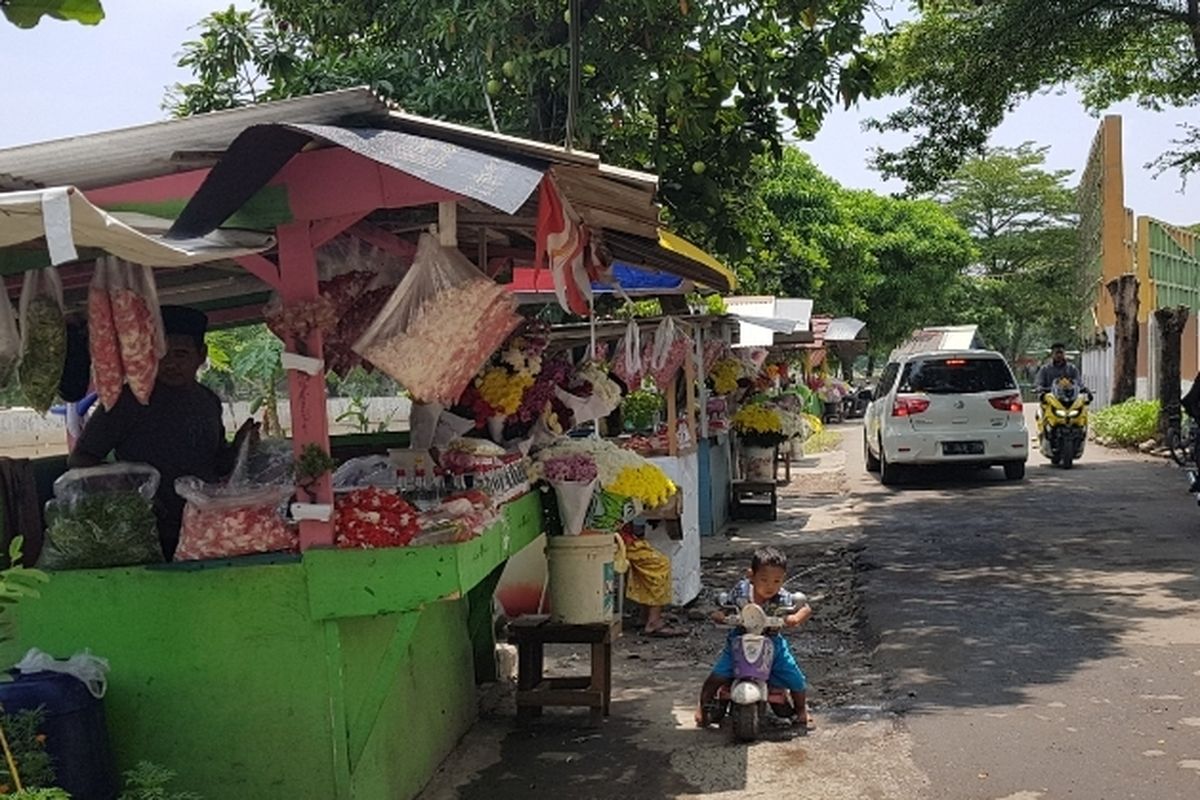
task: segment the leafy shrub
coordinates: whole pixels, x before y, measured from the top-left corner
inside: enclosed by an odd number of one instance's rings
[[[1146,401],[1131,399],[1120,404],[1108,407],[1092,414],[1090,421],[1093,430],[1098,437],[1119,445],[1136,445],[1156,436],[1160,405],[1158,401]]]
[[[843,438],[842,433],[826,429],[819,432],[815,433],[804,442],[804,450],[805,454],[812,454],[835,451],[840,448]]]
[[[151,762],[142,761],[133,769],[125,772],[125,790],[117,800],[202,800],[199,795],[189,792],[175,792],[168,788],[176,776],[173,771]]]

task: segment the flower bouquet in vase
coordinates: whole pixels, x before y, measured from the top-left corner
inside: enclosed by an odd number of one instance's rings
[[[588,521],[599,481],[596,463],[584,454],[566,454],[548,459],[543,462],[543,471],[545,479],[554,490],[564,534],[573,536],[581,534]]]

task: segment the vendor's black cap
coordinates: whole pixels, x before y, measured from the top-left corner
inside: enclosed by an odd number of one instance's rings
[[[161,307],[165,334],[169,336],[173,335],[188,336],[202,342],[208,327],[208,316],[203,312],[193,308],[183,306],[165,305]]]

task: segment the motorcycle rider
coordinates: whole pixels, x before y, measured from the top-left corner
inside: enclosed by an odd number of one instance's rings
[[[1039,369],[1035,382],[1039,398],[1043,395],[1050,392],[1058,381],[1065,378],[1076,384],[1081,392],[1086,392],[1078,369],[1066,359],[1065,346],[1061,343],[1054,343],[1051,347],[1051,361],[1045,364]]]

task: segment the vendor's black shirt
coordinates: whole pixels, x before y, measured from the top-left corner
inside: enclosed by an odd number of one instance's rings
[[[226,467],[227,450],[220,400],[213,392],[197,383],[182,387],[171,387],[158,383],[147,406],[140,405],[127,387],[111,411],[99,407],[88,421],[76,446],[76,452],[102,460],[115,451],[118,461],[148,463],[159,471],[161,479],[156,500],[160,536],[166,558],[171,558],[178,541],[184,503],[174,491],[175,479],[185,476],[195,476],[205,481],[217,481]]]

